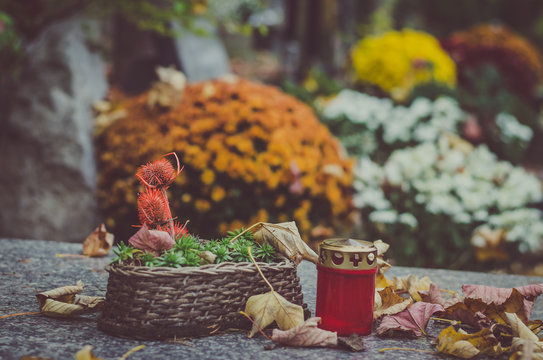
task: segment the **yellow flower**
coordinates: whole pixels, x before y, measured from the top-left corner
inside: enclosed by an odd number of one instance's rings
[[[432,82],[440,83],[453,88],[456,84],[456,68],[454,63],[435,38],[428,34],[423,32],[406,29],[402,31],[390,31],[380,35],[365,37],[353,47],[351,54],[353,66],[360,81],[378,86],[397,100],[404,100],[416,85]]]
[[[201,180],[205,185],[209,185],[212,184],[215,178],[215,174],[212,170],[208,169],[207,169],[205,170],[204,170],[201,176]]]
[[[197,199],[195,202],[195,208],[200,212],[207,212],[211,207],[211,203],[210,205],[209,201],[202,199]]]
[[[223,187],[219,186],[214,186],[212,190],[211,197],[211,198],[214,202],[218,202],[222,200],[225,197],[226,193],[225,189]]]

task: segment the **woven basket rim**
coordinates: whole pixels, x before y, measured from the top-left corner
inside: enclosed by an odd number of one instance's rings
[[[222,274],[232,272],[243,272],[252,273],[258,271],[252,262],[224,262],[217,264],[210,264],[199,266],[194,266],[177,268],[156,266],[150,267],[145,266],[125,265],[116,263],[106,265],[105,269],[110,273],[122,273],[126,275],[143,276],[166,276],[189,275],[211,275]],[[282,260],[284,261],[274,263],[256,262],[262,271],[279,271],[297,266],[290,260]]]

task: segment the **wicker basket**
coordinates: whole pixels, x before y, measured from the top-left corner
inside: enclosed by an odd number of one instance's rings
[[[239,313],[245,306],[247,300],[250,296],[268,292],[269,288],[260,276],[253,263],[222,263],[189,268],[145,267],[110,265],[106,267],[109,277],[104,309],[98,321],[98,327],[103,331],[116,336],[140,339],[158,339],[204,335],[231,328],[247,329],[251,323]],[[270,264],[259,262],[259,267],[278,293],[291,302],[301,305],[307,318],[310,313],[304,301],[295,263],[288,261]]]

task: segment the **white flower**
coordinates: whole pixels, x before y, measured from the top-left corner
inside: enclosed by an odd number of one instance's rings
[[[390,208],[391,206],[390,202],[385,198],[384,194],[380,188],[368,188],[363,191],[357,192],[353,198],[353,202],[354,206],[361,209],[369,207],[373,208],[377,210],[385,210]]]
[[[429,99],[425,98],[418,98],[413,101],[413,102],[410,107],[411,112],[418,118],[423,118],[431,115],[433,108],[432,110],[433,105],[431,101]]]
[[[357,180],[360,180],[368,184],[376,184],[380,185],[383,181],[385,175],[385,171],[377,164],[370,160],[369,157],[362,157],[359,161],[355,167],[353,171],[355,176]]]
[[[406,225],[410,227],[411,228],[416,228],[418,225],[418,221],[416,218],[416,217],[409,213],[401,213],[398,218],[398,222]]]
[[[398,213],[394,210],[377,210],[370,213],[369,217],[370,221],[377,223],[393,224],[397,222],[398,218]]]
[[[509,143],[517,139],[522,141],[526,143],[530,142],[533,136],[533,130],[528,126],[519,123],[516,117],[510,114],[506,113],[499,113],[496,118],[495,121],[497,125],[501,132],[500,134],[503,142]]]

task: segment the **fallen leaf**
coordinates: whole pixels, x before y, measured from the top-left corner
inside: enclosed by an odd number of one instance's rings
[[[357,334],[353,333],[348,337],[339,337],[338,340],[338,347],[354,352],[358,352],[366,350],[365,349],[365,348],[362,337]]]
[[[513,332],[513,336],[526,340],[537,342],[539,339],[536,334],[529,329],[519,317],[515,314],[509,313],[504,313],[508,324],[511,328]]]
[[[468,308],[475,312],[481,312],[489,319],[497,323],[503,324],[507,324],[507,319],[504,313],[515,313],[524,321],[528,320],[525,314],[525,306],[524,301],[525,299],[522,294],[515,289],[513,289],[509,297],[505,301],[500,303],[499,305],[494,303],[486,303],[482,300],[477,298],[465,298],[464,302]]]
[[[449,326],[441,331],[438,338],[437,350],[442,353],[466,359],[469,359],[474,357],[481,353],[496,353],[504,350],[499,347],[499,342],[492,334],[489,328],[485,328],[473,334],[467,334],[456,331],[453,326]]]
[[[217,256],[210,251],[201,251],[197,254],[200,258],[200,264],[214,264]]]
[[[450,299],[444,300],[442,296],[441,289],[435,283],[431,283],[429,290],[425,291],[419,291],[419,295],[420,295],[423,302],[433,303],[442,305],[445,309],[453,305],[462,301],[458,294],[454,293]]]
[[[543,284],[533,284],[512,288],[500,288],[482,285],[464,285],[462,288],[466,298],[470,298],[479,299],[486,304],[492,304],[501,305],[510,298],[514,288],[524,297],[523,306],[524,317],[527,321],[530,317],[532,308],[537,297],[543,293]]]
[[[103,297],[99,297],[80,295],[83,290],[83,283],[79,280],[75,286],[66,286],[53,289],[36,295],[40,306],[40,311],[43,315],[55,317],[65,317],[98,311],[103,307],[104,299]]]
[[[75,355],[76,360],[105,360],[101,358],[97,358],[92,352],[92,346],[88,345],[87,345],[82,348],[82,349],[78,351]]]
[[[302,240],[295,222],[292,221],[278,224],[266,223],[261,223],[257,231],[255,231],[254,236],[255,240],[260,244],[267,242],[279,252],[298,264],[302,258],[317,264],[318,260],[317,254]]]
[[[377,289],[382,289],[393,286],[393,284],[390,280],[386,278],[384,274],[383,275],[380,271],[376,274],[376,278],[375,287]]]
[[[482,312],[477,309],[472,309],[467,306],[464,302],[460,302],[452,305],[446,308],[442,316],[444,318],[458,321],[462,324],[465,324],[477,330],[488,327],[492,324],[490,321]]]
[[[175,242],[172,238],[167,232],[159,230],[149,230],[147,226],[143,225],[128,241],[130,245],[141,250],[146,251],[155,255],[158,255],[159,252],[163,250],[169,250],[174,246]]]
[[[394,277],[393,280],[394,285],[394,289],[399,291],[404,290],[408,292],[412,298],[416,301],[423,301],[418,291],[428,291],[430,288],[431,281],[429,277],[425,276],[419,279],[417,275],[412,274],[402,277]]]
[[[285,330],[274,329],[272,335],[272,341],[282,344],[291,346],[312,347],[336,347],[338,343],[337,333],[321,329],[317,327],[321,320],[320,316],[307,319],[304,323],[303,323],[295,327],[285,331]]]
[[[438,304],[432,304],[421,302],[416,302],[403,311],[395,315],[388,315],[383,318],[377,330],[378,335],[390,334],[394,332],[398,331],[417,336],[426,335],[425,329],[430,318],[434,313],[444,310],[442,306]]]
[[[393,315],[398,313],[404,310],[413,302],[412,299],[406,299],[398,295],[389,287],[375,293],[376,294],[374,304],[374,313],[373,318],[375,320],[384,315]]]
[[[93,257],[96,256],[103,256],[107,255],[109,251],[113,244],[114,238],[114,234],[107,232],[105,225],[102,223],[87,237],[83,244],[83,254]]]
[[[291,303],[275,291],[272,290],[264,294],[251,296],[247,301],[245,309],[245,313],[251,316],[254,322],[253,326],[248,336],[250,338],[254,336],[258,330],[258,328],[263,329],[275,321],[281,330],[288,330],[297,326],[304,322],[304,315],[302,306]]]
[[[509,359],[512,360],[543,360],[543,342],[541,341],[537,342],[520,338],[514,338],[511,347],[512,353]]]
[[[381,256],[385,253],[386,253],[390,246],[389,244],[384,242],[381,240],[377,240],[373,242],[374,247],[377,249],[377,256]]]

